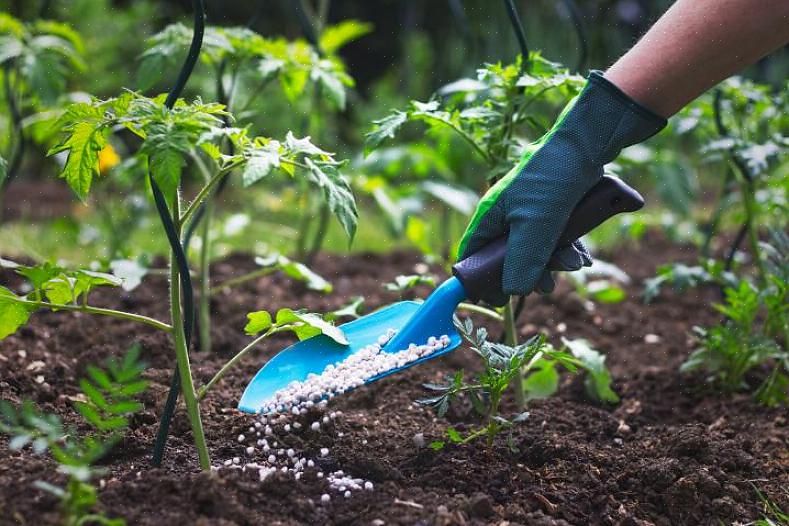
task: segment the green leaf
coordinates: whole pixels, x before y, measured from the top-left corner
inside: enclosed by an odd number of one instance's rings
[[[439,451],[445,448],[446,444],[444,441],[434,441],[429,444],[430,448],[435,451]]]
[[[293,331],[301,341],[319,334],[324,334],[336,342],[342,345],[350,345],[341,329],[324,320],[320,315],[285,308],[278,311],[276,317],[276,325]]]
[[[331,312],[326,317],[331,320],[346,316],[359,319],[361,307],[364,301],[364,297],[358,296],[353,298],[349,303],[341,308]]]
[[[531,366],[534,371],[529,374],[523,382],[523,386],[527,400],[537,399],[550,397],[558,391],[559,379],[559,374],[555,366],[555,362],[551,360],[541,359]]]
[[[345,110],[346,98],[345,87],[343,83],[343,77],[337,74],[337,72],[322,67],[327,61],[321,61],[317,66],[313,68],[310,75],[312,80],[324,90],[330,102],[337,108],[341,110]]]
[[[75,123],[66,129],[67,137],[61,143],[50,150],[47,155],[51,155],[64,151],[68,151],[68,157],[60,175],[82,201],[86,199],[94,178],[99,177],[99,153],[106,144],[105,130],[101,122],[90,120]]]
[[[331,284],[322,277],[314,272],[305,265],[278,254],[265,257],[255,257],[255,263],[265,268],[274,268],[281,271],[291,278],[305,283],[309,289],[327,293],[331,292],[333,288]]]
[[[588,283],[586,289],[593,299],[603,303],[610,304],[620,303],[626,299],[627,295],[624,289],[610,281],[606,280],[596,280]]]
[[[272,77],[282,71],[285,65],[285,61],[272,57],[265,57],[258,62],[257,71],[264,80]]]
[[[326,54],[335,54],[337,51],[348,43],[358,39],[370,33],[373,29],[373,25],[369,23],[350,19],[352,20],[344,20],[335,25],[326,27],[321,34],[319,40],[319,46]]]
[[[334,165],[314,162],[308,157],[303,160],[308,167],[309,181],[323,190],[324,200],[328,203],[330,210],[339,221],[349,239],[353,239],[356,231],[358,216],[355,200],[350,185],[345,177],[339,173]]]
[[[65,305],[71,304],[75,302],[77,298],[74,286],[77,281],[73,278],[62,274],[61,276],[50,280],[44,284],[42,289],[50,303]]]
[[[456,443],[460,443],[464,440],[463,439],[461,435],[457,430],[452,427],[448,427],[447,430],[447,434],[451,442]]]
[[[395,277],[395,281],[384,284],[384,288],[389,291],[401,293],[420,285],[426,285],[432,287],[436,287],[435,279],[433,276],[425,275],[400,275]]]
[[[16,272],[28,279],[35,290],[38,290],[42,288],[46,282],[58,276],[66,270],[61,267],[46,262],[42,264],[34,266],[21,266],[16,269]]]
[[[585,384],[587,395],[596,401],[608,403],[615,403],[619,402],[619,396],[611,389],[612,377],[605,365],[605,356],[598,351],[592,348],[588,341],[583,339],[569,340],[562,337],[562,342],[579,361],[579,364],[587,373]]]
[[[185,161],[183,156],[179,151],[171,149],[163,149],[152,152],[150,160],[150,167],[155,179],[165,196],[170,199],[174,196],[179,184],[182,170],[185,165]]]
[[[141,284],[143,278],[149,270],[137,260],[130,260],[114,260],[109,263],[114,276],[121,280],[121,286],[124,291],[131,291]]]
[[[242,182],[245,188],[249,186],[270,174],[274,169],[280,167],[280,150],[281,144],[277,141],[271,140],[266,144],[250,151],[248,159],[242,173]]]
[[[397,110],[380,120],[373,121],[374,126],[372,130],[365,134],[365,157],[380,145],[386,138],[393,138],[397,131],[408,121],[408,114],[402,111]]]
[[[249,335],[255,335],[269,329],[272,325],[272,319],[270,314],[266,311],[258,311],[247,314],[248,323],[245,327],[245,332]]]
[[[17,302],[16,300],[21,299],[5,287],[0,286],[0,340],[14,333],[21,326],[27,323],[31,313],[36,309]]]

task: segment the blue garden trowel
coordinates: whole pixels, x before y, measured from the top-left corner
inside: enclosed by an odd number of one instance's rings
[[[390,329],[395,329],[397,333],[382,350],[394,352],[407,348],[410,343],[423,344],[432,336],[448,335],[451,341],[446,347],[422,358],[369,379],[368,383],[452,351],[461,344],[461,339],[453,326],[453,315],[459,303],[466,300],[478,301],[502,296],[491,292],[500,291],[506,244],[505,236],[494,241],[476,253],[454,265],[453,276],[439,286],[424,302],[404,301],[389,306],[340,326],[350,344],[343,346],[323,334],[299,342],[278,353],[261,368],[247,387],[239,403],[239,410],[256,414],[276,392],[294,381],[305,381],[310,373],[319,374],[330,364],[341,362],[364,347],[373,343]],[[601,181],[586,194],[573,211],[563,234],[556,245],[562,246],[582,236],[616,214],[639,210],[644,204],[643,198],[634,190],[618,179],[605,175]]]

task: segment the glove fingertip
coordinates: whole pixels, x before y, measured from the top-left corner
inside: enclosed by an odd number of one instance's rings
[[[546,270],[542,274],[538,282],[535,290],[541,294],[550,294],[555,289],[556,283],[553,277],[551,272]]]

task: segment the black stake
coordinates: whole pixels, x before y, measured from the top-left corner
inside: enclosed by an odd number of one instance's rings
[[[184,330],[187,349],[191,344],[191,338],[194,326],[195,310],[192,281],[185,252],[183,248],[164,195],[149,169],[149,178],[157,210],[168,238],[173,257],[178,268],[183,297],[184,321]],[[183,90],[199,57],[203,39],[205,18],[203,0],[193,0],[194,18],[193,37],[188,54],[174,85],[168,94],[165,103],[166,108],[172,109]],[[172,419],[180,388],[180,378],[176,365],[158,429],[151,463],[157,468],[161,465]]]

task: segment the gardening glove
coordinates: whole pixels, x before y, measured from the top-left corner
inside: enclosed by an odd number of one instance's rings
[[[588,252],[579,241],[560,247],[555,247],[572,211],[581,199],[602,178],[604,165],[614,160],[623,148],[643,141],[659,132],[667,121],[633,100],[597,71],[591,73],[582,92],[567,105],[552,128],[540,140],[528,146],[519,164],[493,185],[481,200],[460,243],[459,258],[464,259],[499,237],[508,235],[501,290],[491,292],[484,300],[494,305],[504,305],[509,295],[525,295],[537,290],[548,292],[553,289],[553,281],[548,270],[575,270],[592,264]]]

